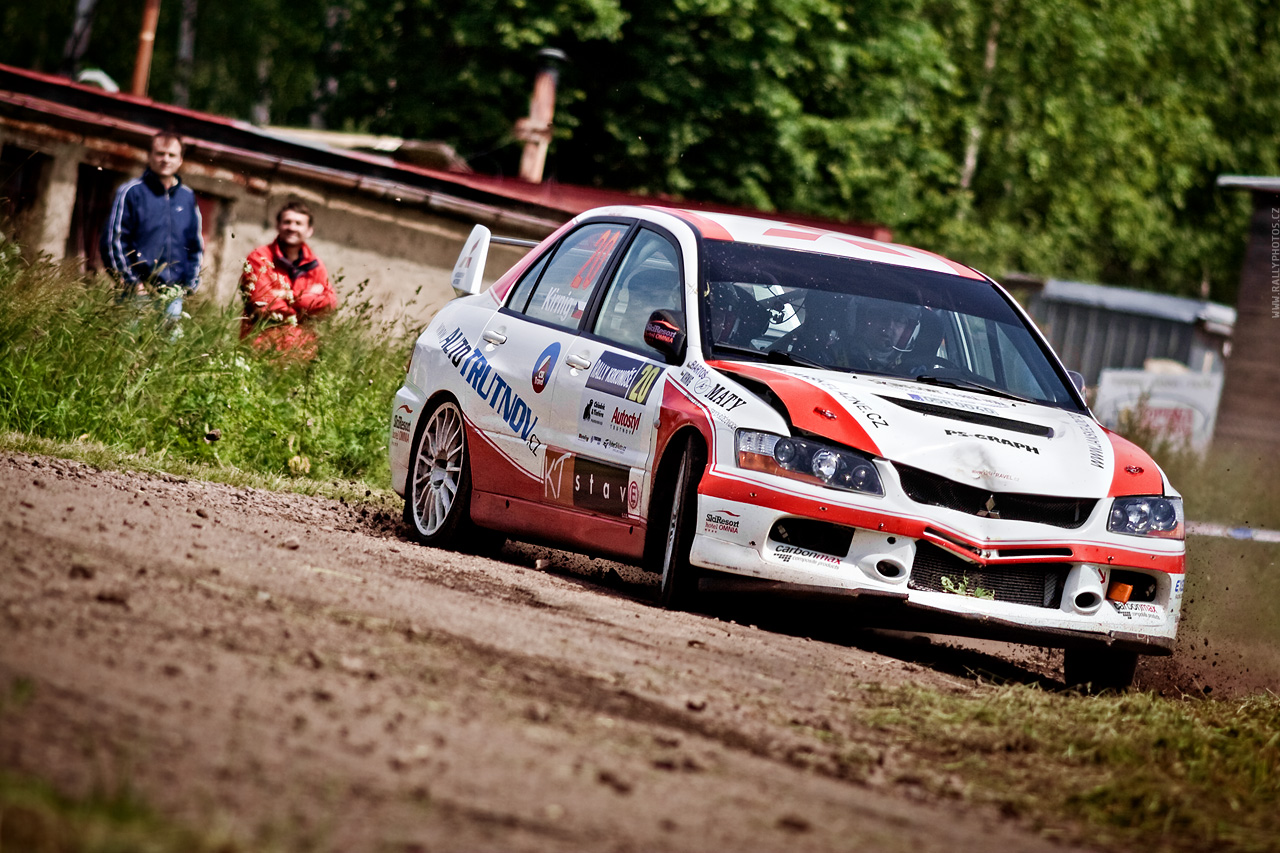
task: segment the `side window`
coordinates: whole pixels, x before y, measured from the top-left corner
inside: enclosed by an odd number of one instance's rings
[[[576,328],[609,260],[626,230],[627,225],[611,223],[587,225],[569,235],[554,252],[534,288],[524,312],[528,317],[568,329]],[[511,304],[512,310],[520,310],[516,300],[526,287],[522,279]],[[526,278],[532,280],[533,270]]]
[[[988,379],[995,379],[995,369],[990,348],[988,321],[984,318],[967,314],[960,317],[968,352],[967,359],[969,369]]]
[[[525,312],[532,289],[553,253],[549,251],[528,269],[513,289],[506,306],[511,310],[520,313]]]
[[[682,310],[681,283],[676,247],[665,238],[649,230],[642,230],[633,242],[609,287],[592,332],[618,345],[652,354],[657,353],[642,340],[646,324],[653,311],[661,309]]]
[[[1041,384],[1024,358],[1019,348],[1010,337],[1005,324],[996,324],[1000,360],[1005,386],[1013,392],[1035,399],[1048,399],[1052,396]]]

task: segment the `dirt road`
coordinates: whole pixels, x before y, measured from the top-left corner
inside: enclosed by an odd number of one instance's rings
[[[653,605],[654,583],[621,567],[527,546],[507,546],[496,560],[432,550],[404,541],[398,518],[332,501],[139,474],[101,472],[79,463],[4,453],[0,458],[0,696],[24,687],[25,701],[0,702],[0,767],[36,774],[73,793],[126,783],[165,814],[193,826],[218,826],[254,849],[373,851],[466,850],[808,850],[961,851],[1066,849],[1005,818],[948,800],[949,779],[901,773],[893,745],[848,713],[872,690],[909,681],[962,692],[975,688],[962,674],[973,653],[930,647],[930,667],[913,661],[914,643],[854,636],[852,644],[808,639],[803,619],[760,628],[731,621],[750,611],[725,605],[717,615],[668,613]],[[829,619],[811,634],[839,632]],[[1035,679],[1034,659],[1020,671]]]

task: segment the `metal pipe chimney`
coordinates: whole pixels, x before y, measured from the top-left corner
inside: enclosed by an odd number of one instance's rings
[[[140,32],[131,89],[131,94],[144,97],[147,93],[153,49],[160,10],[160,0],[146,0]]]
[[[516,138],[525,143],[518,176],[524,180],[535,183],[541,182],[551,136],[555,105],[559,63],[566,61],[567,57],[563,51],[552,48],[544,48],[537,54],[541,62],[541,67],[535,79],[528,117],[517,120],[515,127]]]

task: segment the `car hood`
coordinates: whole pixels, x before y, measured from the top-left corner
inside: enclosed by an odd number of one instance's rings
[[[1087,414],[961,390],[904,381],[792,367],[738,362],[715,362],[711,365],[753,387],[762,384],[784,405],[793,427],[957,482],[993,491],[1084,498],[1121,494],[1162,494],[1163,481],[1157,467],[1141,449],[1105,430]]]

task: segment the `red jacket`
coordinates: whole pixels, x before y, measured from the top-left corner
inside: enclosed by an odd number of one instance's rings
[[[255,347],[297,352],[309,358],[315,354],[317,340],[315,332],[307,326],[310,321],[334,309],[338,303],[338,298],[330,283],[325,267],[306,244],[301,245],[301,254],[295,264],[281,254],[277,241],[254,249],[244,264],[240,285],[246,312],[242,321],[241,338],[247,337],[258,327],[262,331],[252,340]]]

